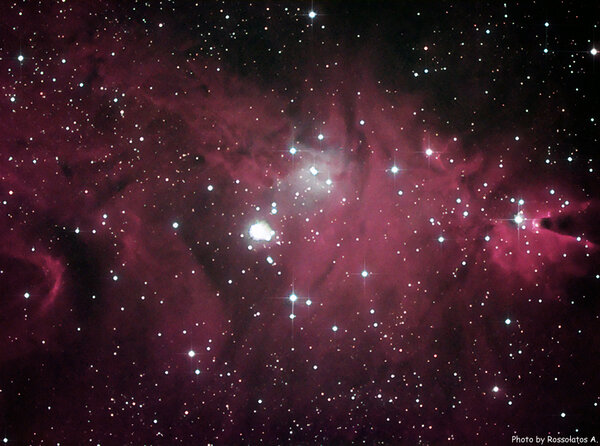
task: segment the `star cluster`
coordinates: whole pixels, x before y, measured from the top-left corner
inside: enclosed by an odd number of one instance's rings
[[[71,2],[10,3],[0,20],[0,130],[2,137],[0,164],[0,290],[0,436],[6,444],[509,444],[514,435],[596,436],[600,400],[598,316],[599,255],[598,148],[598,8],[564,2],[554,11],[535,5],[397,2]]]

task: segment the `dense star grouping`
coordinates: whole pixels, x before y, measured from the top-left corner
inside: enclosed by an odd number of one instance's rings
[[[43,2],[10,3],[0,20],[1,245],[0,254],[0,437],[6,444],[509,444],[514,435],[593,435],[599,415],[598,241],[598,65],[595,46],[600,14],[594,7],[560,2],[556,8],[503,4],[360,2],[187,2]]]

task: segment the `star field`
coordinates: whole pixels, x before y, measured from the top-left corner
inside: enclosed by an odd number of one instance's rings
[[[63,0],[7,3],[0,21],[0,230],[0,439],[6,444],[415,444],[498,445],[522,443],[524,437],[600,438],[599,319],[598,141],[600,8],[580,2],[535,3],[395,2],[75,2]]]

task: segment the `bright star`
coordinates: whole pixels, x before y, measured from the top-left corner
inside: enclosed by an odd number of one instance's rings
[[[492,390],[493,392],[497,392],[499,391],[499,387],[498,386],[494,386]]]
[[[518,214],[514,216],[514,222],[519,225],[524,222],[524,217],[520,214]]]
[[[592,48],[590,52],[592,56],[593,55],[594,56],[598,54],[598,50],[596,48]]]
[[[191,350],[188,352],[188,356],[191,358],[192,358],[196,355],[195,351]]]
[[[443,241],[444,243],[445,239],[443,236],[439,236],[438,238],[438,242],[442,243]]]
[[[400,169],[396,166],[394,166],[396,165],[392,166],[390,170],[394,174],[398,173]]]
[[[320,172],[316,169],[316,167],[315,166],[311,166],[309,170],[312,175],[315,176]]]
[[[289,300],[292,302],[295,302],[297,300],[297,296],[293,293],[289,296]]]
[[[433,154],[433,150],[431,148],[427,148],[425,152],[425,153],[427,156],[431,156]]]
[[[338,328],[335,324],[332,328],[333,331],[336,332],[338,331]]]
[[[507,318],[505,321],[505,323],[506,325],[510,325],[511,323],[511,319]]]
[[[290,154],[295,155],[297,153],[297,149],[294,147],[290,147],[289,152]]]
[[[369,273],[367,272],[369,271],[363,270],[361,274],[362,277],[364,278],[368,277]]]
[[[251,226],[249,230],[249,234],[251,238],[257,241],[270,241],[275,233],[271,228],[268,223],[263,221],[259,221]]]
[[[308,15],[310,19],[314,19],[316,16],[317,15],[315,11],[311,10],[308,14]]]
[[[323,134],[319,134],[317,138],[318,138],[318,140],[322,141],[324,139],[324,135]]]

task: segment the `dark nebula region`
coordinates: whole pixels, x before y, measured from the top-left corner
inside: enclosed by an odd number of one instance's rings
[[[509,445],[534,436],[600,441],[599,277],[598,123],[600,7],[594,2],[265,2],[100,2],[43,0],[4,3],[0,20],[0,232],[0,441],[8,445],[278,444]]]

